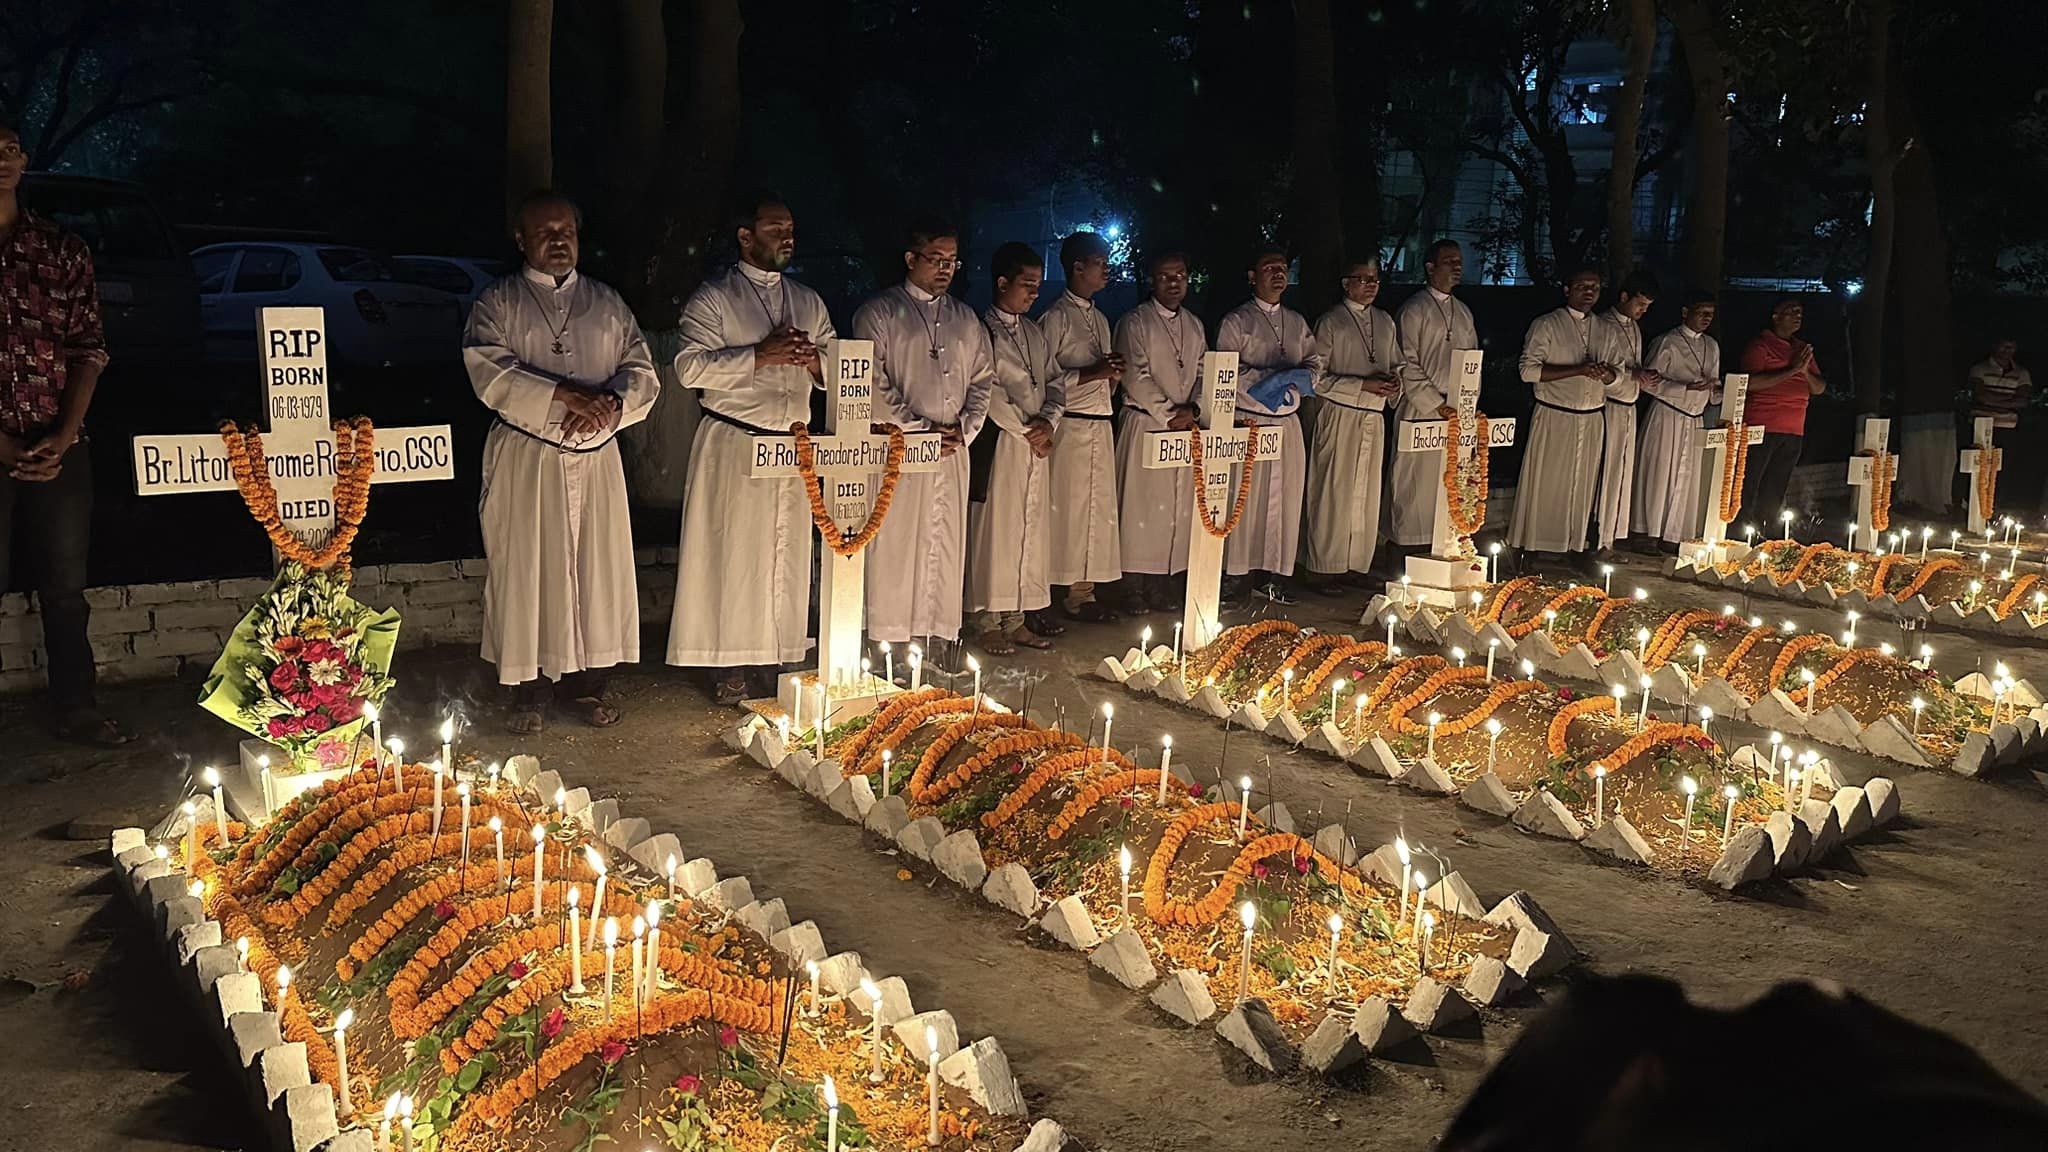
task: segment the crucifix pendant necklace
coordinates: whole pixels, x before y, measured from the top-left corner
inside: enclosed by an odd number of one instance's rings
[[[552,328],[551,352],[558,356],[568,356],[573,354],[571,349],[567,348],[564,343],[570,320],[569,309],[564,305],[559,327]],[[522,282],[529,293],[540,307],[544,315],[548,312],[548,306],[545,300],[533,289],[532,284],[522,278]]]
[[[935,361],[939,360],[942,349],[937,336],[943,320],[943,303],[939,298],[934,298],[934,315],[930,321],[926,323],[922,304],[913,298],[914,305],[917,309],[930,345],[929,352],[930,358]]]

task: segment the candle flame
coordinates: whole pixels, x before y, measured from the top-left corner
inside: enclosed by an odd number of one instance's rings
[[[354,1023],[354,1013],[352,1008],[344,1008],[335,1019],[334,1030],[338,1033],[344,1032]]]
[[[1690,798],[1697,792],[1698,784],[1691,776],[1686,776],[1681,778],[1680,787],[1683,793]]]
[[[1113,718],[1114,712],[1113,703],[1105,702],[1101,707],[1102,714],[1105,719]]]
[[[828,1112],[836,1113],[839,1107],[839,1103],[835,1084],[831,1075],[827,1074],[823,1080],[823,1093]]]
[[[494,833],[502,831],[502,820],[498,817],[493,815],[487,823],[487,828]]]
[[[1411,851],[1404,837],[1397,836],[1394,843],[1398,858],[1404,866],[1409,865],[1411,858]]]
[[[444,720],[440,728],[440,732],[443,743],[452,743],[455,729],[455,719],[451,716]]]
[[[607,948],[613,947],[616,943],[619,933],[618,923],[615,917],[606,917],[603,934]]]
[[[542,843],[545,837],[546,833],[544,826],[537,824],[531,828],[531,835],[535,844],[538,845]]]
[[[601,876],[605,875],[608,871],[604,859],[593,846],[585,845],[586,858],[591,867]]]
[[[1119,868],[1124,877],[1127,880],[1132,867],[1132,857],[1127,844],[1119,846]]]
[[[220,774],[215,767],[209,765],[203,769],[203,778],[206,785],[211,788],[220,786],[221,782]]]
[[[1341,915],[1334,913],[1329,917],[1328,924],[1333,937],[1340,935],[1343,927],[1343,921]]]
[[[580,903],[579,889],[572,885],[568,891],[565,899],[570,908],[575,909]]]
[[[1240,917],[1247,935],[1249,935],[1254,931],[1257,919],[1257,911],[1255,905],[1249,900],[1240,905]]]

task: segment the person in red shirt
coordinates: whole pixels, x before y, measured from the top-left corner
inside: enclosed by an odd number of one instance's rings
[[[1746,345],[1740,360],[1741,370],[1750,375],[1743,423],[1763,426],[1764,439],[1749,450],[1742,496],[1742,509],[1735,522],[1764,527],[1776,520],[1782,508],[1792,472],[1801,454],[1808,397],[1821,394],[1826,386],[1809,345],[1796,337],[1803,323],[1803,305],[1794,298],[1782,298],[1774,304],[1769,325]]]
[[[0,122],[0,592],[8,585],[17,551],[35,571],[53,715],[61,735],[106,747],[127,742],[128,734],[96,710],[94,659],[87,633],[89,608],[84,595],[94,487],[83,425],[97,380],[107,361],[91,255],[82,239],[23,209],[16,194],[28,163],[17,131]]]

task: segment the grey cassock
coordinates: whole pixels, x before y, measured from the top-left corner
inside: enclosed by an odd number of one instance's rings
[[[1436,421],[1454,385],[1454,352],[1479,348],[1473,317],[1466,305],[1449,294],[1440,299],[1426,286],[1406,299],[1396,313],[1402,369],[1401,392],[1397,414],[1400,421]],[[1441,452],[1399,452],[1397,439],[1391,471],[1392,498],[1389,508],[1389,536],[1394,544],[1411,547],[1433,543],[1435,505],[1442,482],[1444,462]]]
[[[1703,527],[1699,511],[1704,409],[1720,392],[1720,350],[1711,336],[1693,333],[1682,324],[1652,339],[1645,363],[1662,378],[1644,389],[1651,401],[1642,417],[1636,469],[1637,473],[1632,525],[1635,531],[1675,544],[1699,537]],[[1708,388],[1687,388],[1688,382],[1706,381]]]
[[[559,287],[546,275],[523,269],[489,284],[471,309],[463,339],[463,360],[475,393],[497,416],[484,447],[480,517],[487,564],[482,657],[496,666],[500,683],[514,685],[639,660],[638,592],[627,497],[615,432],[645,418],[661,387],[635,317],[614,290],[573,272]],[[560,426],[567,410],[553,396],[561,381],[614,392],[621,408],[617,429],[572,444]]]
[[[1169,313],[1149,299],[1122,315],[1115,328],[1115,348],[1125,361],[1121,384],[1124,406],[1118,444],[1122,570],[1127,572],[1166,576],[1186,571],[1193,516],[1193,491],[1190,468],[1146,468],[1147,434],[1166,431],[1177,407],[1198,405],[1200,362],[1208,344],[1201,321],[1185,308]],[[1213,510],[1219,522],[1229,509]]]
[[[1306,449],[1297,415],[1301,396],[1292,391],[1271,408],[1251,398],[1250,389],[1272,372],[1301,367],[1316,371],[1320,365],[1310,324],[1298,313],[1282,305],[1268,313],[1256,298],[1227,313],[1219,325],[1215,348],[1239,353],[1239,384],[1236,401],[1238,422],[1252,426],[1276,426],[1282,429],[1282,450],[1278,460],[1260,459],[1255,467],[1245,514],[1224,545],[1225,572],[1235,577],[1258,569],[1286,577],[1293,573],[1298,555],[1306,470]],[[1227,507],[1213,510],[1220,520],[1230,512]],[[1233,499],[1237,479],[1233,468]]]
[[[703,411],[690,456],[681,526],[676,598],[666,660],[674,665],[721,668],[789,663],[801,659],[810,647],[807,632],[814,531],[801,477],[753,480],[749,475],[754,439],[760,435],[788,436],[791,424],[810,420],[810,393],[821,385],[806,368],[789,365],[756,366],[754,347],[772,331],[786,324],[804,330],[820,347],[835,335],[826,305],[814,291],[782,275],[735,267],[700,286],[683,308],[675,367],[681,386],[699,391]]]
[[[1642,366],[1642,337],[1637,323],[1612,308],[1594,318],[1594,349],[1602,362],[1616,368],[1616,380],[1605,386],[1603,463],[1599,498],[1596,507],[1597,545],[1605,549],[1628,534],[1633,491],[1640,387],[1632,372]]]
[[[1307,472],[1307,561],[1310,571],[1325,574],[1368,571],[1376,553],[1381,512],[1383,468],[1388,439],[1386,398],[1365,389],[1366,376],[1396,372],[1399,365],[1394,321],[1384,310],[1341,302],[1322,315],[1315,324],[1316,347],[1323,363],[1313,385],[1321,401]]]
[[[982,429],[995,377],[987,332],[972,310],[949,294],[934,299],[905,282],[864,302],[854,317],[854,336],[875,342],[874,420],[896,423],[907,432],[929,432],[941,425],[958,424],[964,443],[933,472],[902,473],[892,506],[866,556],[866,631],[871,639],[901,644],[921,635],[955,640],[961,625],[969,469],[966,447]]]
[[[1111,329],[1099,308],[1065,291],[1038,320],[1060,368],[1074,374],[1050,457],[1048,570],[1053,585],[1116,581],[1122,574],[1111,397],[1114,378],[1081,383],[1077,372],[1102,360],[1111,348]]]
[[[1532,385],[1537,405],[1532,415],[1509,532],[1510,546],[1549,552],[1575,552],[1586,548],[1588,525],[1599,489],[1601,456],[1606,433],[1604,385],[1592,375],[1574,375],[1543,384],[1539,377],[1544,364],[1590,364],[1596,362],[1592,315],[1575,318],[1569,309],[1560,308],[1537,318],[1529,329],[1520,361],[1521,378]]]
[[[969,506],[966,611],[1029,612],[1050,606],[1050,588],[1047,564],[1049,530],[1048,483],[1052,459],[1039,459],[1023,434],[1027,423],[1039,418],[1059,428],[1071,373],[1060,370],[1044,332],[1029,317],[1003,317],[992,307],[983,317],[993,351],[995,382],[988,399],[988,416],[998,429],[984,502]]]

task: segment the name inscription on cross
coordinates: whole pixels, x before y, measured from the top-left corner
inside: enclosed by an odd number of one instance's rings
[[[1995,508],[1982,501],[1980,486],[1983,474],[1989,473],[1993,487],[1993,503],[1996,499],[1995,486],[1997,473],[2002,469],[2002,451],[1994,447],[1995,421],[1993,417],[1973,418],[1973,448],[1959,452],[1959,471],[1970,476],[1968,485],[1967,530],[1973,535],[1985,532]]]
[[[1478,449],[1478,403],[1484,354],[1477,349],[1454,352],[1452,392],[1448,400],[1459,416],[1458,443],[1450,444],[1449,420],[1399,422],[1398,452],[1429,452],[1438,462],[1430,553],[1406,558],[1407,591],[1424,602],[1455,607],[1458,589],[1485,584],[1486,567],[1470,544],[1470,535],[1459,532],[1450,513],[1448,490],[1442,479],[1445,452],[1454,452],[1459,476],[1465,475]],[[1515,420],[1489,420],[1487,432],[1488,448],[1508,447],[1515,443]],[[1484,510],[1476,512],[1483,524]]]
[[[1863,423],[1856,454],[1849,458],[1847,481],[1855,490],[1855,529],[1851,545],[1853,550],[1873,552],[1881,542],[1881,531],[1873,522],[1876,491],[1881,483],[1887,484],[1896,479],[1898,460],[1888,450],[1890,420],[1868,416]],[[1883,462],[1884,471],[1880,474],[1877,469],[1879,459]]]
[[[336,469],[323,308],[315,307],[263,307],[257,332],[266,424],[263,447],[284,524],[295,535],[317,549],[335,529],[334,484]],[[227,449],[218,433],[209,433],[137,436],[131,441],[137,496],[150,496],[236,490]],[[452,431],[445,425],[375,429],[373,485],[453,479]]]
[[[810,437],[815,473],[820,479],[828,512],[842,534],[857,533],[868,521],[881,486],[890,438],[871,432],[875,382],[873,341],[838,338],[827,345],[824,362],[827,379],[826,435]],[[792,717],[816,717],[818,684],[827,687],[829,717],[836,723],[865,714],[896,689],[880,676],[861,672],[865,590],[865,549],[845,557],[825,546],[820,562],[818,663],[811,672],[785,673],[778,681],[778,704]],[[801,475],[794,436],[754,437],[749,476],[756,479],[784,479]],[[902,473],[935,471],[942,466],[941,436],[931,433],[906,434]]]
[[[1727,540],[1728,521],[1721,519],[1720,512],[1727,495],[1729,455],[1735,448],[1729,443],[1731,430],[1743,423],[1748,382],[1747,373],[1724,374],[1720,425],[1703,431],[1700,444],[1704,454],[1701,506],[1698,513],[1703,526],[1700,540],[1683,542],[1680,547],[1681,560],[1697,566],[1724,562],[1747,552],[1747,546]],[[1742,426],[1742,440],[1749,445],[1761,444],[1765,430],[1759,426]],[[1733,496],[1733,504],[1740,506],[1740,491]]]
[[[1242,464],[1254,429],[1234,426],[1238,372],[1238,353],[1212,350],[1202,355],[1197,384],[1203,462],[1196,496],[1206,501],[1212,522],[1225,523],[1234,505],[1233,467]],[[1220,586],[1226,537],[1211,535],[1196,516],[1191,519],[1181,643],[1183,653],[1204,647],[1220,635]],[[1192,430],[1146,433],[1143,465],[1148,468],[1184,468],[1193,467]],[[1277,426],[1258,428],[1257,462],[1276,468],[1284,444],[1284,429]]]

